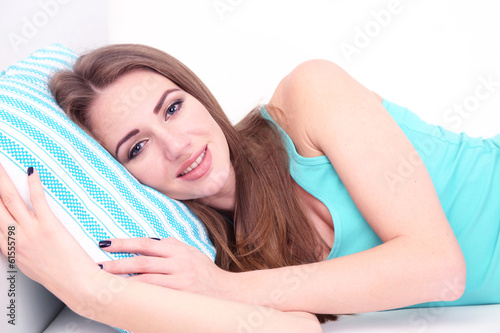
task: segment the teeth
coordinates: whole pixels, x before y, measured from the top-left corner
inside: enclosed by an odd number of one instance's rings
[[[203,159],[205,155],[206,149],[189,167],[185,170],[184,171],[184,172],[179,175],[182,176],[190,172],[196,168],[200,164]]]

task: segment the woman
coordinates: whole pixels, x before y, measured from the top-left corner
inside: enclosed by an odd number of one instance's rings
[[[21,230],[26,225],[25,255],[17,256],[29,276],[42,283],[79,313],[109,324],[134,330],[153,331],[151,320],[160,326],[196,307],[198,313],[220,307],[212,319],[222,326],[215,331],[234,331],[253,308],[245,304],[265,305],[275,310],[260,309],[266,319],[259,330],[309,331],[321,329],[304,312],[324,314],[375,311],[438,301],[476,303],[500,302],[500,292],[491,292],[492,284],[479,283],[499,276],[498,262],[488,266],[486,261],[469,271],[464,262],[487,253],[492,259],[500,250],[496,245],[500,213],[493,199],[498,187],[499,139],[477,142],[422,123],[414,115],[386,101],[359,84],[333,63],[313,60],[300,65],[281,81],[268,105],[253,111],[233,129],[209,91],[188,69],[161,51],[138,45],[119,45],[102,48],[80,58],[72,72],[58,73],[51,86],[57,101],[79,125],[86,129],[140,181],[176,199],[184,200],[205,223],[217,248],[217,266],[196,251],[169,239],[104,240],[100,245],[106,250],[138,252],[146,255],[102,264],[100,271],[52,217],[41,197],[42,189],[36,177],[30,177],[35,213],[36,222],[16,198],[2,173],[2,200]],[[93,295],[110,284],[123,284],[112,309],[100,306]],[[470,247],[480,228],[470,229],[471,216],[481,216],[479,223],[490,229],[481,231],[485,245],[480,253]],[[459,188],[456,177],[465,174],[472,177],[490,177],[491,185],[482,184],[482,193],[477,193],[477,182]],[[470,200],[473,192],[487,216],[465,214],[461,200]],[[81,288],[60,285],[64,275],[57,263],[66,262],[84,278],[65,278]],[[450,173],[438,169],[452,160],[469,169]],[[475,155],[482,164],[480,173],[461,157]],[[143,273],[126,280],[108,273]],[[139,101],[130,98],[139,87],[147,88]],[[45,260],[46,272],[28,264]],[[67,258],[52,259],[64,245]],[[130,320],[131,311],[140,311],[141,321]],[[59,235],[50,246],[45,238],[53,239],[54,229]],[[458,159],[447,154],[458,146]],[[188,332],[196,330],[197,323],[189,322]],[[94,311],[90,314],[81,309],[82,304]],[[47,253],[36,253],[33,243]],[[164,317],[165,309],[171,310],[172,317]],[[10,216],[2,205],[2,216]],[[478,291],[490,287],[490,293]]]

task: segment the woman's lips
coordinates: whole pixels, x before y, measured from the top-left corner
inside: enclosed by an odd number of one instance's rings
[[[211,166],[212,160],[211,152],[206,145],[204,149],[200,153],[196,155],[191,159],[187,161],[181,166],[180,170],[182,170],[177,178],[184,180],[194,180],[198,179],[202,177],[207,173]],[[190,167],[192,169],[190,172],[189,170]],[[185,173],[185,171],[189,171],[189,172]],[[194,168],[191,166],[195,166]]]
[[[195,169],[196,169],[203,159],[205,155],[206,150],[204,150],[200,156],[199,154],[199,157],[185,170],[179,175],[182,176],[190,172]]]

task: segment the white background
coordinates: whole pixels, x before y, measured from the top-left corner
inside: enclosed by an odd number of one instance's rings
[[[464,131],[474,136],[491,136],[500,133],[500,0],[206,0],[0,0],[0,71],[37,49],[58,42],[80,53],[108,43],[142,43],[157,47],[172,54],[191,67],[209,87],[235,123],[258,103],[265,103],[282,77],[304,60],[322,58],[338,63],[359,81],[389,100],[408,107],[428,121],[456,131]],[[24,305],[34,303],[35,298],[28,284],[18,289],[27,292]]]
[[[465,131],[474,136],[490,136],[500,133],[500,22],[500,1],[492,0],[308,0],[167,0],[35,0],[15,1],[0,0],[1,8],[0,46],[2,50],[1,64],[3,68],[38,48],[54,42],[60,42],[80,52],[108,43],[142,43],[157,47],[177,57],[195,71],[210,88],[232,120],[236,122],[253,107],[268,100],[280,79],[302,61],[315,58],[327,59],[338,63],[359,81],[389,100],[408,107],[428,121],[456,131]],[[27,21],[34,25],[36,31],[27,38],[23,36],[30,32]]]

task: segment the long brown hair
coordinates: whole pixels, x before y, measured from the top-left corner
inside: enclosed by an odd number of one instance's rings
[[[288,158],[278,131],[261,116],[257,107],[234,127],[214,97],[197,76],[178,60],[162,51],[147,46],[134,44],[107,45],[78,58],[72,69],[56,73],[50,83],[50,89],[56,100],[72,120],[92,135],[88,110],[102,89],[106,88],[124,74],[137,69],[152,70],[164,76],[201,102],[221,128],[227,140],[236,177],[236,204],[233,212],[221,212],[193,200],[183,201],[205,225],[217,251],[215,263],[224,269],[234,271],[245,271],[311,263],[319,260],[318,250],[322,245],[321,239],[303,210],[288,168]],[[317,315],[321,322],[337,317],[328,315]]]

